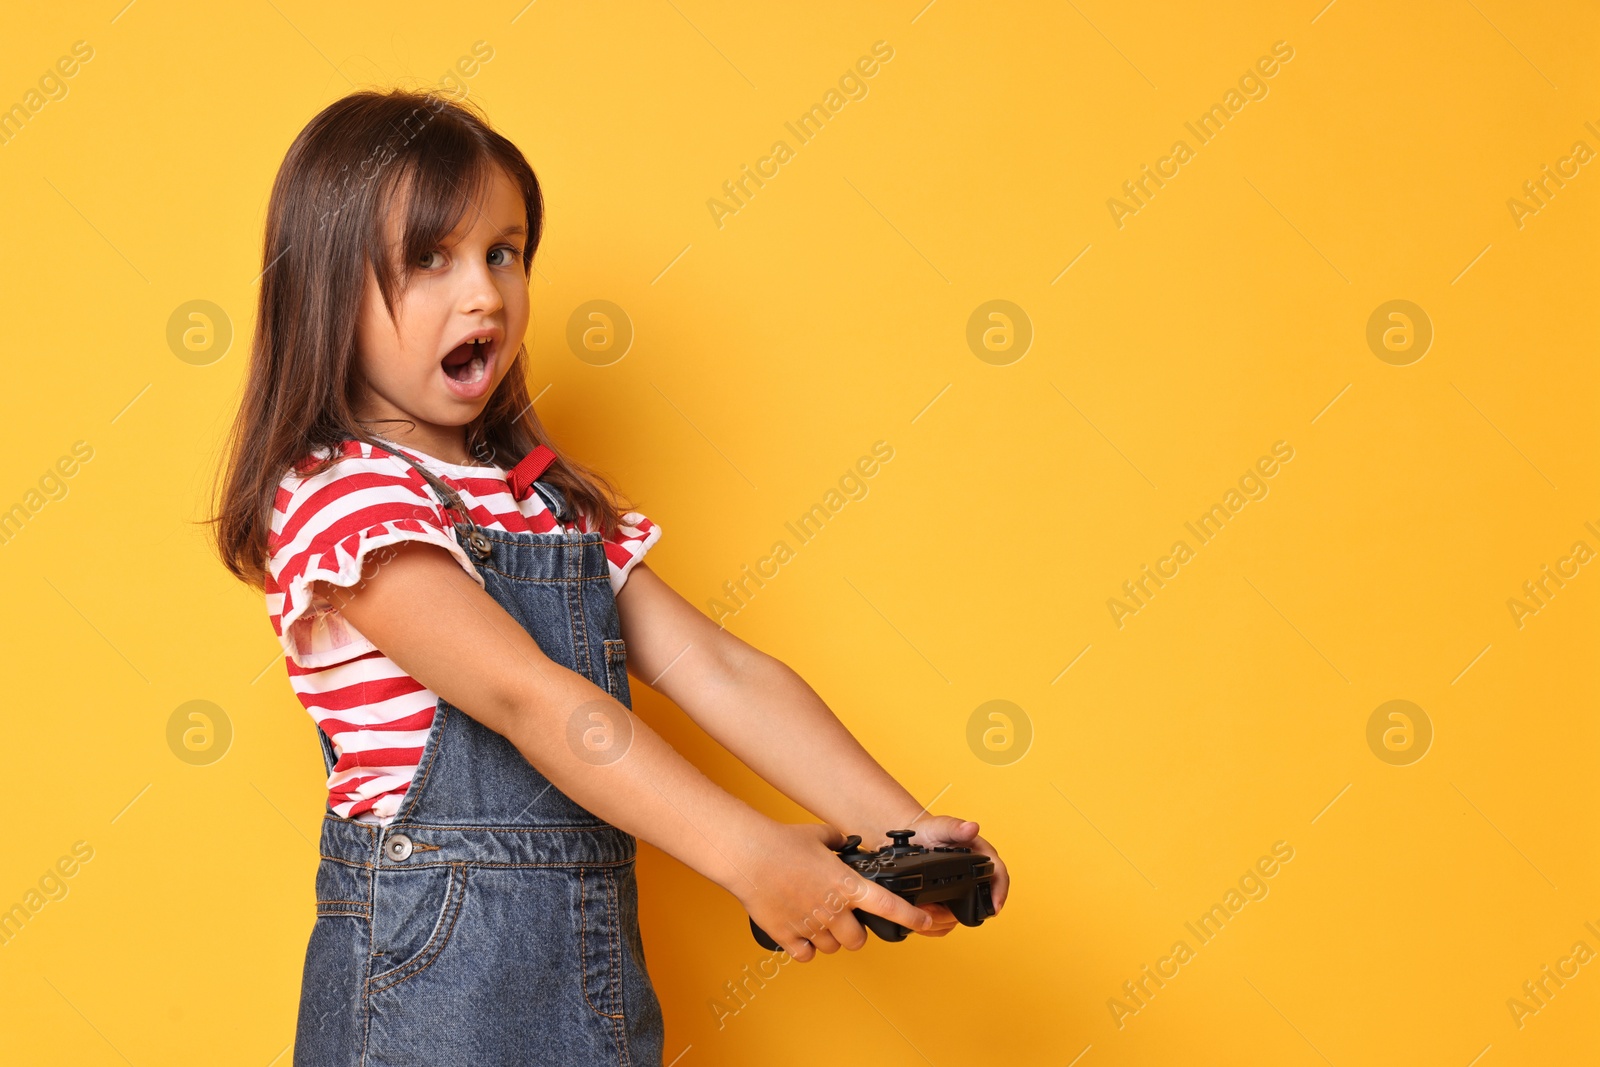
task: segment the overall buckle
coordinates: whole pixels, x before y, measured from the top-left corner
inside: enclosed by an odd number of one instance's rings
[[[482,561],[491,556],[492,548],[490,541],[474,523],[457,520],[455,524],[455,528],[459,536],[463,538],[475,556]]]

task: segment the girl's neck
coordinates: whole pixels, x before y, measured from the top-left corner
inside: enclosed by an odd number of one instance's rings
[[[369,431],[381,440],[446,463],[458,466],[481,466],[482,464],[467,454],[461,440],[442,437],[435,439],[430,436],[413,432],[402,435]]]

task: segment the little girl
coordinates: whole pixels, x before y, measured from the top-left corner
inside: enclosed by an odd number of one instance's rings
[[[561,452],[545,434],[528,395],[529,272],[544,222],[541,188],[524,156],[477,112],[437,92],[355,92],[324,109],[291,145],[270,194],[252,361],[214,518],[221,557],[235,576],[263,589],[294,691],[317,723],[328,779],[314,922],[306,955],[294,1059],[295,1064],[660,1064],[664,1029],[637,922],[636,847],[640,836],[720,885],[797,961],[865,943],[855,907],[935,937],[956,925],[945,905],[916,906],[859,877],[830,850],[852,832],[876,848],[890,828],[915,828],[919,845],[961,845],[995,858],[994,908],[1003,907],[1009,878],[975,823],[931,814],[879,766],[795,672],[714,625],[642,562],[662,530],[638,511],[621,512],[608,481]],[[716,786],[631,713],[629,671],[675,702],[724,746],[824,823],[779,824]]]

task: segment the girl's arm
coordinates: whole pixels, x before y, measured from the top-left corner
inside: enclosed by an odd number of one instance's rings
[[[932,917],[840,864],[829,848],[838,837],[828,826],[778,824],[716,786],[636,716],[585,677],[549,659],[523,627],[487,594],[443,548],[418,541],[402,542],[376,573],[350,589],[318,581],[315,588],[359,631],[410,676],[506,738],[562,792],[599,818],[666,851],[739,898],[749,915],[797,960],[865,943],[865,931],[844,901],[919,931],[932,928]],[[569,723],[576,717],[587,726],[594,710],[631,725],[631,740],[622,756],[604,764],[568,745]]]
[[[868,848],[885,841],[887,829],[916,828],[920,845],[959,844],[992,856],[997,871],[991,893],[997,910],[1004,904],[1010,878],[994,847],[977,834],[977,823],[927,814],[922,804],[882,768],[796,671],[711,622],[641,561],[634,566],[617,599],[630,672],[672,700],[702,728],[750,768],[797,803],[842,832],[860,834]]]

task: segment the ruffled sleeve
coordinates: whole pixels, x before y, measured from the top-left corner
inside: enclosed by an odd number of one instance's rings
[[[640,512],[629,512],[622,515],[616,536],[604,543],[610,574],[610,581],[613,594],[619,593],[632,569],[652,546],[660,539],[663,530]],[[580,531],[588,532],[586,516],[580,514],[577,524]]]
[[[484,581],[457,540],[440,506],[418,474],[389,457],[357,455],[343,457],[324,472],[306,479],[293,472],[280,483],[273,514],[266,588],[268,610],[285,653],[300,668],[320,668],[347,661],[377,648],[345,621],[331,603],[312,594],[312,584],[321,580],[348,589],[374,576],[388,558],[386,547],[413,540],[435,544],[449,552],[481,586]]]

